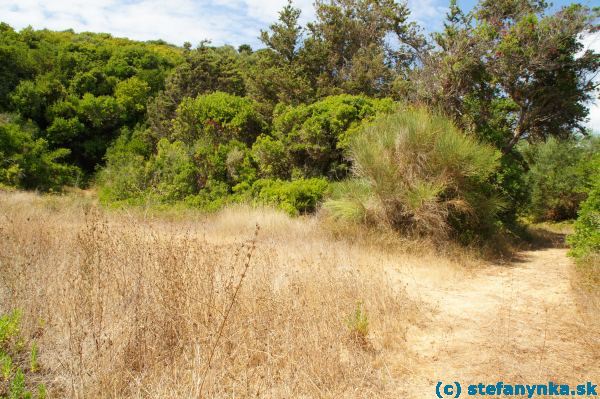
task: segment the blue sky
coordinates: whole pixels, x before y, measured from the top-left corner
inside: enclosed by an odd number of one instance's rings
[[[266,27],[277,18],[277,13],[285,4],[287,0],[0,0],[0,19],[18,29],[31,25],[35,28],[47,28],[56,30],[73,29],[77,31],[105,32],[140,40],[161,39],[180,45],[185,41],[196,44],[205,39],[210,39],[215,44],[231,44],[235,46],[246,42],[258,48],[260,42],[257,39],[260,29]],[[413,18],[427,30],[432,31],[440,28],[449,0],[409,0],[409,6],[412,11]],[[302,18],[304,22],[313,18],[313,0],[295,0],[294,4],[302,10]],[[462,0],[458,2],[466,10],[474,6],[476,0]],[[568,4],[566,0],[556,1],[556,6]],[[592,0],[585,0],[590,6]]]
[[[0,0],[0,20],[18,29],[31,25],[37,29],[46,28],[56,30],[74,29],[76,31],[108,32],[115,36],[141,40],[161,39],[179,45],[188,40],[194,45],[208,38],[214,45],[229,44],[236,46],[245,43],[251,44],[255,48],[260,47],[259,32],[277,19],[277,13],[286,4],[287,0]],[[449,0],[408,0],[413,19],[429,32],[440,29],[444,18]],[[313,0],[295,0],[294,5],[302,10],[302,21],[306,22],[313,19]],[[592,116],[594,129],[600,131],[600,108],[595,107]],[[587,39],[585,44],[600,49],[599,34]],[[459,0],[459,5],[465,9],[471,9],[477,0]],[[555,8],[571,3],[566,0],[554,1]],[[596,0],[583,0],[583,4],[590,5],[598,4]]]

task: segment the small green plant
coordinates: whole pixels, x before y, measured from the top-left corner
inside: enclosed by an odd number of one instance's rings
[[[32,344],[30,354],[30,372],[34,372],[38,371],[39,366],[38,361],[38,348],[36,343],[35,340]]]
[[[369,331],[369,322],[367,314],[362,301],[358,301],[353,312],[348,316],[346,320],[346,324],[350,331],[350,335],[352,339],[361,344],[364,345],[367,343],[367,338]]]
[[[46,388],[44,384],[40,384],[38,387],[38,392],[37,399],[46,399],[47,397],[47,393]]]
[[[7,346],[14,338],[18,336],[19,332],[19,327],[21,319],[21,311],[16,310],[8,314],[0,316],[0,348]]]
[[[9,392],[8,399],[20,399],[26,396],[30,397],[32,395],[28,392],[26,392],[25,383],[25,375],[22,370],[23,369],[18,368],[10,384],[9,388]]]
[[[9,378],[11,374],[13,366],[12,362],[12,358],[7,354],[0,351],[0,373],[2,376],[3,381],[7,381]]]
[[[15,310],[0,317],[0,399],[28,399],[35,398],[30,388],[30,375],[39,371],[38,354],[38,346],[34,341],[29,352],[29,364],[27,364],[27,343],[21,335],[20,327],[22,314],[19,310]],[[45,386],[41,384],[37,386],[37,399],[43,399],[47,396]]]

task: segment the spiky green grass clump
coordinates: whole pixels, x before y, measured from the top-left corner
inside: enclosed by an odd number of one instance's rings
[[[488,180],[498,167],[500,153],[490,146],[482,144],[459,130],[447,119],[421,108],[411,108],[380,117],[355,136],[350,146],[350,154],[354,167],[354,179],[338,184],[333,190],[332,198],[324,206],[334,218],[371,223],[384,224],[394,229],[409,233],[446,236],[452,232],[476,234],[489,230],[502,206],[502,201],[493,195]]]

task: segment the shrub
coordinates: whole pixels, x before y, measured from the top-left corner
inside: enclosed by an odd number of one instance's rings
[[[196,175],[196,169],[187,146],[182,141],[176,141],[172,143],[165,139],[161,139],[158,144],[157,153],[148,163],[147,168],[150,178],[150,183],[152,187],[152,193],[162,201],[167,202],[182,200],[186,197],[195,193],[196,189],[195,179]]]
[[[219,144],[215,146],[198,144],[195,149],[194,154],[194,159],[198,169],[198,179],[201,190],[210,186],[213,182],[220,182],[226,184],[227,188],[226,193],[230,193],[235,187],[237,191],[243,187],[248,188],[256,178],[256,170],[249,149],[242,143],[236,140],[232,140],[226,143]]]
[[[255,150],[261,173],[265,176],[275,176],[285,178],[291,174],[289,169],[296,168],[298,175],[305,177],[327,176],[331,178],[342,178],[348,173],[349,165],[343,155],[351,138],[357,130],[362,121],[370,119],[379,113],[388,112],[393,109],[393,103],[390,99],[380,100],[360,96],[340,95],[327,98],[313,104],[293,107],[280,107],[276,110],[273,124],[274,138],[279,144],[263,139],[257,143]],[[281,156],[282,147],[286,149],[286,156]],[[289,165],[287,169],[283,168],[283,159]]]
[[[148,187],[149,183],[149,175],[146,169],[147,158],[150,156],[150,144],[145,138],[145,131],[141,129],[131,131],[127,128],[123,128],[120,135],[110,148],[109,147],[105,156],[106,166],[98,173],[99,197],[104,202],[119,201],[131,199],[136,199],[141,200],[145,195],[145,191]]]
[[[262,177],[270,178],[274,178],[278,177],[286,179],[291,178],[291,166],[286,147],[282,140],[278,140],[266,135],[261,135],[257,139],[252,148],[252,154],[253,158],[259,166],[260,173]]]
[[[524,151],[529,164],[529,169],[527,177],[531,192],[531,198],[529,208],[530,213],[536,221],[557,221],[575,218],[580,203],[585,199],[590,177],[590,169],[585,166],[594,150],[598,146],[598,142],[593,140],[578,141],[574,140],[559,140],[551,137],[546,142],[526,147]]]
[[[600,155],[596,154],[592,162],[587,163],[591,171],[595,171],[592,177],[593,185],[586,199],[582,204],[574,227],[576,232],[567,239],[571,246],[570,254],[579,259],[595,257],[597,262],[600,257]]]
[[[444,235],[452,230],[466,236],[488,232],[493,228],[495,217],[502,206],[502,201],[492,195],[492,188],[488,181],[499,165],[499,153],[490,146],[481,144],[461,132],[445,117],[428,113],[424,108],[413,108],[381,117],[365,127],[351,142],[350,155],[353,162],[355,179],[337,186],[334,190],[332,198],[324,205],[334,218],[382,224],[407,233]]]
[[[177,108],[176,116],[173,122],[170,136],[172,140],[180,140],[191,146],[198,141],[208,145],[223,143],[234,139],[251,145],[259,134],[267,127],[261,115],[256,110],[252,100],[221,92],[216,92],[208,95],[201,95],[195,98],[184,98]]]
[[[61,190],[63,185],[72,185],[77,183],[80,172],[78,168],[62,162],[62,160],[69,155],[70,151],[63,148],[50,150],[46,140],[39,138],[35,138],[36,130],[33,125],[24,124],[16,121],[0,122],[0,184],[26,189],[33,189],[43,191],[56,191]]]
[[[295,215],[307,213],[315,211],[319,202],[323,199],[328,187],[327,181],[323,178],[313,178],[309,179],[302,179],[291,181],[271,180],[265,179],[257,180],[252,187],[252,193],[256,203],[276,206],[284,210],[291,215]]]
[[[150,89],[149,85],[144,81],[134,76],[133,77],[118,83],[115,89],[116,103],[131,117],[143,113],[146,109],[146,104],[148,100]]]

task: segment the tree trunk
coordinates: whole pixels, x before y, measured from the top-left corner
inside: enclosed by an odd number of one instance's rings
[[[527,112],[527,106],[521,106],[520,111],[519,119],[516,126],[511,139],[502,150],[503,155],[508,154],[521,138],[524,132],[523,128],[525,119]]]
[[[504,147],[502,150],[502,154],[505,155],[509,153],[519,140],[521,138],[522,134],[520,127],[517,127],[515,130],[511,139]]]

